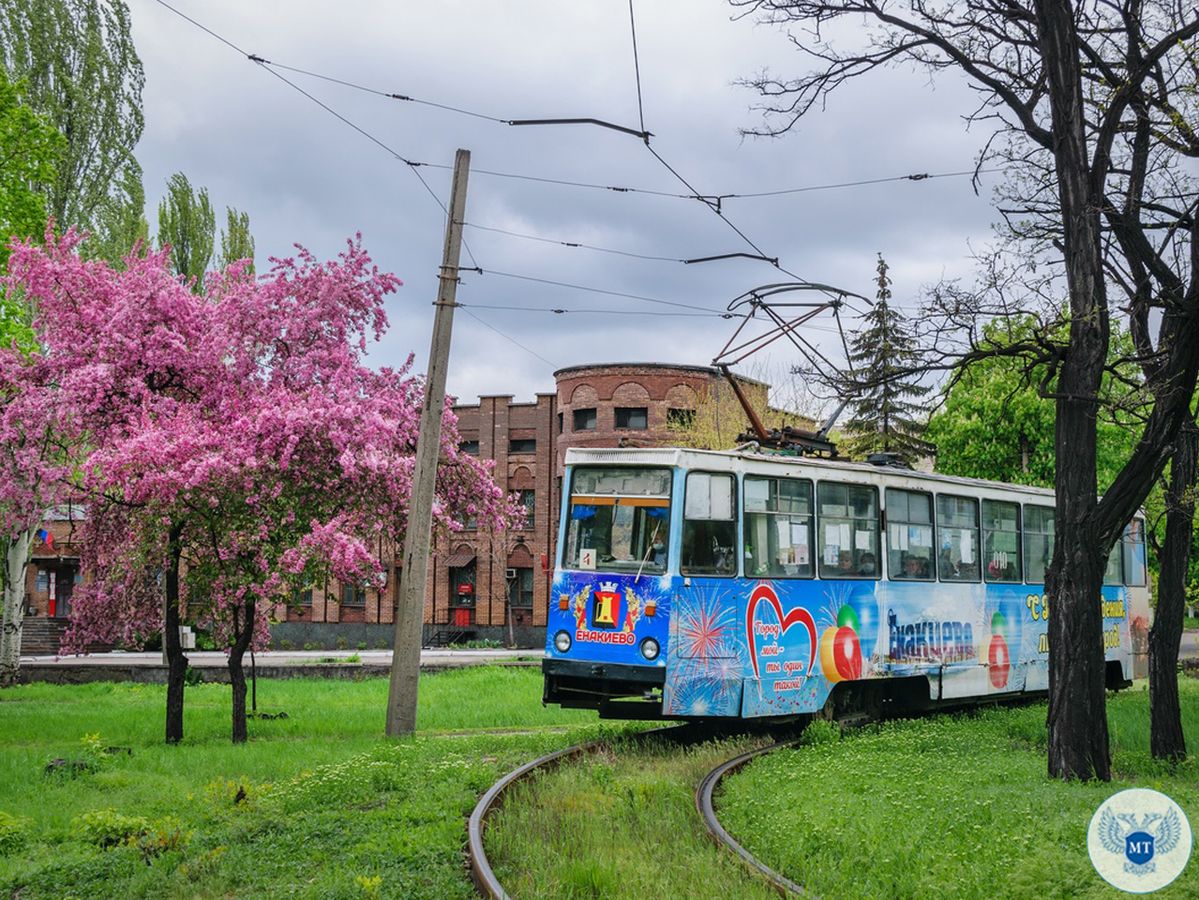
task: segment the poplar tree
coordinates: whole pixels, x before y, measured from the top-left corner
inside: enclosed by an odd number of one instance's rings
[[[159,204],[158,223],[158,241],[160,248],[169,248],[169,260],[174,273],[191,281],[197,294],[202,290],[204,276],[213,258],[215,227],[215,217],[206,188],[193,189],[187,177],[180,171],[168,178],[166,195]]]
[[[144,122],[140,99],[145,75],[131,36],[130,15],[124,0],[0,0],[0,62],[11,80],[25,83],[27,103],[64,137],[65,147],[52,173],[37,183],[47,199],[47,213],[63,226],[91,227],[98,211],[121,181],[121,174],[133,158],[133,150],[142,133]]]
[[[885,259],[878,254],[876,302],[864,318],[862,328],[852,337],[849,358],[853,372],[850,379],[855,395],[850,404],[851,416],[844,426],[847,437],[840,442],[850,456],[864,457],[876,453],[890,453],[909,464],[930,452],[930,446],[920,438],[927,426],[922,419],[923,406],[918,401],[931,389],[917,382],[912,373],[918,353],[915,336],[897,309],[891,305],[891,281]]]

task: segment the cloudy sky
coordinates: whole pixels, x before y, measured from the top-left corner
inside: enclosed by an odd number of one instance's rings
[[[662,361],[706,365],[725,344],[737,323],[691,309],[618,296],[630,294],[717,312],[751,287],[792,279],[765,262],[742,259],[691,265],[558,245],[559,240],[673,260],[753,250],[725,222],[696,200],[550,184],[486,172],[677,193],[688,192],[636,137],[592,126],[515,127],[429,105],[397,100],[278,68],[274,70],[376,138],[384,150],[272,74],[153,0],[131,0],[135,40],[146,69],[144,136],[138,148],[151,208],[175,170],[208,189],[218,210],[229,204],[250,213],[260,268],[298,242],[327,257],[359,230],[372,256],[406,283],[389,304],[390,332],[371,358],[394,366],[414,352],[417,372],[426,366],[445,215],[412,170],[391,154],[432,165],[417,169],[433,193],[446,203],[455,148],[472,152],[463,263],[484,269],[462,276],[448,389],[466,402],[483,393],[511,393],[520,401],[553,389],[554,368],[601,361]],[[502,119],[593,117],[639,129],[638,97],[627,0],[466,0],[318,3],[307,0],[169,0],[173,6],[250,54],[359,85]],[[738,130],[762,124],[755,93],[735,82],[762,70],[793,76],[807,64],[780,30],[742,19],[717,0],[634,0],[644,120],[655,150],[702,194],[743,194],[971,170],[986,134],[967,131],[961,117],[972,105],[964,86],[911,71],[882,72],[846,87],[819,113],[779,139],[742,138]],[[985,176],[977,196],[967,176],[889,182],[724,201],[725,215],[770,257],[801,278],[873,296],[876,253],[889,260],[897,302],[914,306],[923,287],[943,277],[968,277],[971,251],[990,239],[992,176]],[[801,358],[781,345],[741,370],[775,382],[780,401],[796,394],[785,373]],[[836,342],[831,318],[813,324],[807,336],[832,350]]]

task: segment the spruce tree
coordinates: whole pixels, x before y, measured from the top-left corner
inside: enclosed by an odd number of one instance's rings
[[[850,402],[851,417],[844,426],[843,449],[852,457],[863,458],[873,453],[888,452],[909,464],[930,452],[930,446],[920,438],[926,426],[922,418],[923,406],[918,401],[931,389],[919,383],[911,373],[916,358],[916,344],[913,332],[898,310],[891,306],[891,283],[885,258],[878,254],[876,302],[851,340],[849,358],[852,369],[851,381],[854,395]]]

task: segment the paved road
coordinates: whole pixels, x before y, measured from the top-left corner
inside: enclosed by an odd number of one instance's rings
[[[298,651],[264,651],[256,655],[257,663],[264,666],[289,666],[348,661],[347,657],[358,656],[355,661],[367,665],[390,666],[392,658],[391,650]],[[539,662],[544,654],[540,649],[515,650],[501,649],[472,650],[426,649],[421,651],[421,665],[426,667],[479,665],[503,661]],[[57,657],[50,656],[22,657],[22,662],[50,666],[119,665],[136,666],[162,664],[161,653],[115,651],[90,655]],[[188,651],[189,664],[195,668],[226,667],[225,653],[210,651]],[[1183,634],[1179,652],[1182,657],[1199,657],[1199,631],[1188,631]]]
[[[256,663],[261,666],[295,666],[348,661],[351,656],[358,657],[352,661],[368,665],[391,666],[392,656],[391,650],[335,651],[266,651],[256,654]],[[471,666],[503,661],[540,661],[543,655],[542,649],[520,650],[493,649],[473,650],[426,649],[421,652],[421,666]],[[145,666],[162,665],[161,652],[129,652],[115,651],[88,655],[56,657],[52,656],[22,657],[22,663],[33,663],[43,666]],[[227,665],[225,653],[210,651],[187,651],[189,663],[193,668],[223,668]]]

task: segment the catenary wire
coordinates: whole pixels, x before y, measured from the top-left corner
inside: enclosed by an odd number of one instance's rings
[[[523,344],[483,320],[473,313],[463,304],[457,304],[465,314],[469,316],[480,324],[502,337],[521,349],[543,362],[552,367],[557,367],[557,365]]]
[[[409,159],[389,145],[283,75],[266,64],[262,58],[244,50],[231,41],[182,12],[163,0],[154,0],[160,5],[226,45],[271,74],[300,94],[404,164],[415,176],[425,190],[441,210],[445,219],[449,217],[448,208],[416,168],[423,164]],[[478,265],[470,248],[464,239],[463,248],[473,265]]]
[[[629,16],[637,97],[640,127],[642,132],[646,132],[645,120],[641,84],[635,25],[633,0],[629,0]]]
[[[459,303],[460,306],[468,306],[473,309],[488,309],[521,312],[553,313],[557,315],[576,314],[650,317],[687,318],[717,318],[726,319],[743,318],[744,314],[724,312],[664,312],[644,310],[621,310],[605,308],[540,307],[496,304]]]
[[[483,275],[490,275],[567,288],[586,292],[635,300],[711,314],[722,312],[706,307],[643,295],[635,294],[532,276],[486,269],[478,269],[479,273]]]

